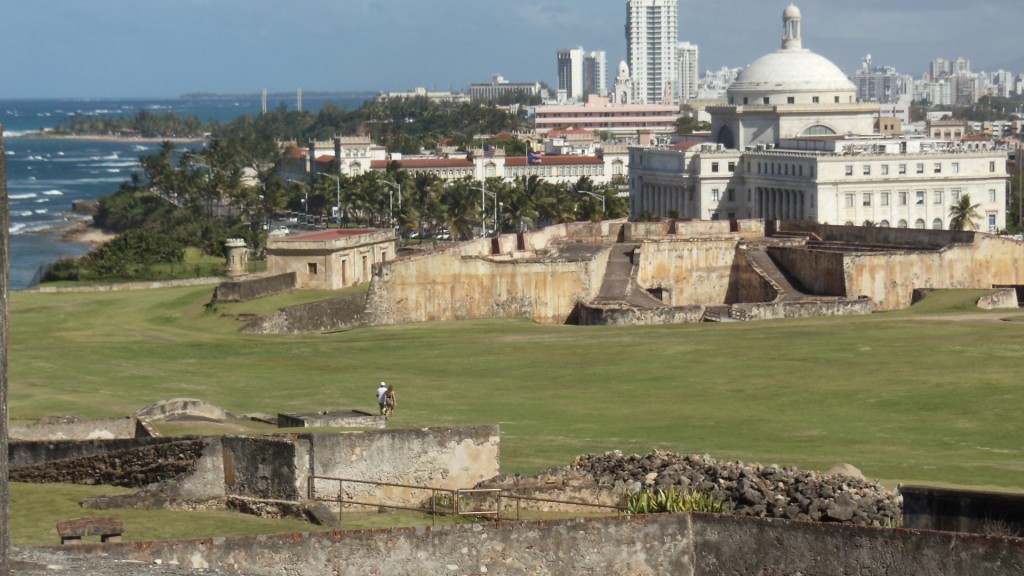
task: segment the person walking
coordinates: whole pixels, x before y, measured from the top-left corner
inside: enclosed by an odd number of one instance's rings
[[[381,381],[379,386],[376,390],[376,394],[378,401],[381,416],[385,414],[385,395],[388,389],[388,385],[383,381]]]
[[[393,385],[387,385],[383,400],[384,405],[383,410],[386,420],[390,419],[396,405],[396,397]]]

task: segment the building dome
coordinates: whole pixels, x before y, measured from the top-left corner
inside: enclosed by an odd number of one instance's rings
[[[740,73],[727,92],[731,95],[735,94],[754,93],[760,94],[802,92],[856,92],[856,88],[843,71],[826,58],[807,50],[782,49],[768,54],[760,58]]]
[[[784,29],[781,49],[761,57],[739,74],[736,80],[728,90],[728,96],[767,97],[778,94],[817,93],[824,95],[856,95],[856,86],[850,81],[845,73],[829,60],[802,47],[802,20],[800,10],[792,4],[783,12]]]

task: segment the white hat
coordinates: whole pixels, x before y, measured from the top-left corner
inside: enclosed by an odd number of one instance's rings
[[[380,383],[381,386],[386,386],[386,382],[382,381]]]

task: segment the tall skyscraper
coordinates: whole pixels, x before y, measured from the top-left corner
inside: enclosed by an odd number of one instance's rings
[[[680,42],[678,45],[678,55],[680,86],[680,102],[686,102],[697,97],[699,83],[700,79],[699,58],[699,50],[698,46],[687,42]]]
[[[635,102],[640,104],[653,103],[674,103],[679,101],[678,46],[678,0],[628,0],[625,32],[627,43],[627,58],[633,86]]]
[[[586,95],[594,94],[603,97],[608,95],[608,82],[607,59],[605,51],[592,51],[587,53],[584,58],[583,75],[584,91]]]
[[[558,91],[564,91],[567,99],[581,101],[584,97],[584,54],[582,46],[577,48],[562,50],[557,53],[558,77]]]

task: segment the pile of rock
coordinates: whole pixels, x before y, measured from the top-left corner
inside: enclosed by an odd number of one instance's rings
[[[706,455],[681,455],[657,451],[644,455],[625,455],[616,451],[602,454],[578,456],[566,472],[572,476],[590,476],[598,485],[608,487],[618,493],[631,493],[641,490],[693,490],[705,493],[732,504],[737,515],[848,523],[878,526],[890,525],[902,517],[902,497],[886,490],[878,484],[865,481],[855,468],[848,466],[840,473],[822,473],[787,467],[720,461]]]

